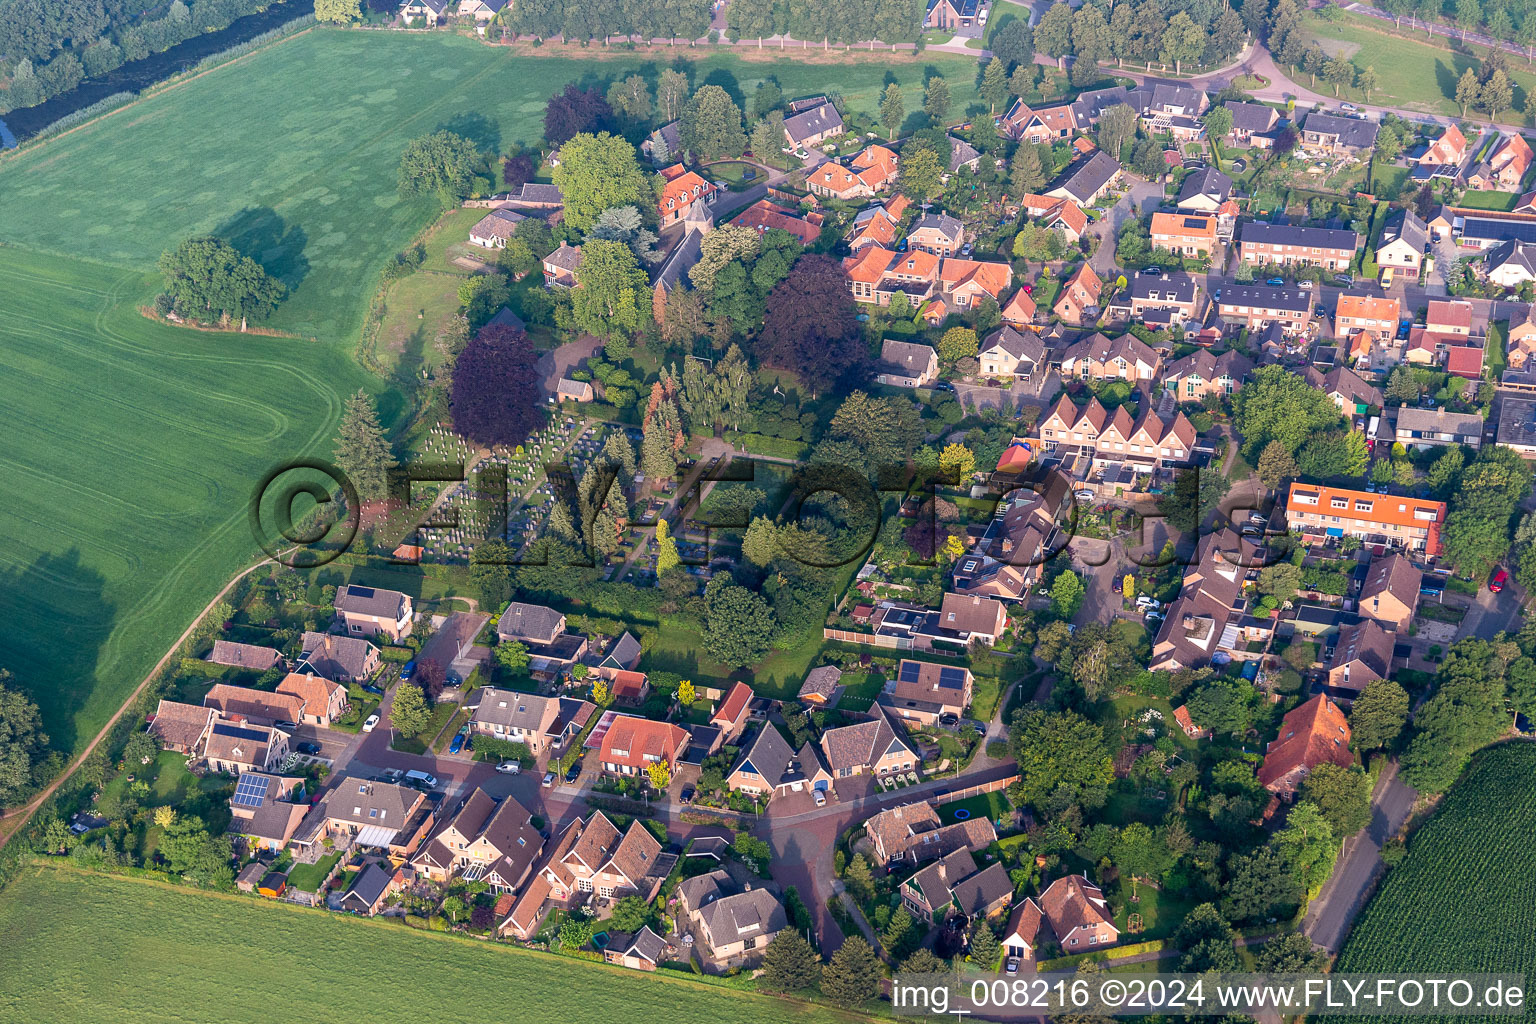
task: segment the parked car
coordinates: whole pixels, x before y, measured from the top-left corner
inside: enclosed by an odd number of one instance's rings
[[[403,682],[411,679],[416,669],[416,664],[415,660],[409,660],[401,669],[400,678]]]
[[[457,754],[463,749],[466,738],[466,733],[460,732],[455,735],[450,745],[449,750],[449,754]]]
[[[695,787],[690,785],[683,788],[679,795],[680,802],[686,804],[692,802],[696,792]]]
[[[303,742],[296,745],[295,749],[298,753],[306,755],[313,756],[320,754],[321,748],[319,744],[312,742]]]
[[[1013,975],[1017,974],[1020,964],[1019,958],[1011,957],[1007,959],[1005,966],[1005,972],[1009,975]]]
[[[1348,102],[1344,102],[1340,104],[1340,109],[1347,112],[1356,112],[1359,108],[1355,105]]]
[[[521,762],[515,761],[504,761],[497,765],[495,770],[500,773],[515,775],[520,774],[521,770]]]
[[[1267,518],[1261,513],[1257,512],[1252,512],[1249,517],[1249,522],[1253,524],[1261,525],[1267,525]]]
[[[945,712],[939,715],[938,723],[945,726],[954,726],[958,724],[959,718],[955,713]]]
[[[1142,273],[1150,275],[1161,275],[1163,271],[1160,266],[1150,266],[1143,269]]]
[[[383,696],[386,690],[374,684],[366,683],[362,685],[362,689],[366,692],[379,696]]]
[[[1080,490],[1075,493],[1075,499],[1080,503],[1091,503],[1096,497],[1095,493],[1091,490]]]
[[[579,779],[582,769],[582,765],[580,761],[576,761],[566,773],[564,779],[567,784],[573,784]]]
[[[1508,580],[1508,572],[1502,567],[1496,570],[1488,585],[1490,592],[1497,593],[1501,592]]]
[[[541,784],[543,788],[548,788],[554,785],[556,778],[556,774],[552,771],[545,773]]]
[[[1266,284],[1270,286],[1279,287],[1284,285],[1285,283],[1284,279],[1279,277],[1273,277],[1267,280]]]
[[[818,789],[812,791],[813,800],[816,807],[822,807],[826,804],[826,799],[823,791]]]
[[[963,258],[968,258],[971,254],[973,250],[973,243],[967,242],[962,245],[959,255]]]

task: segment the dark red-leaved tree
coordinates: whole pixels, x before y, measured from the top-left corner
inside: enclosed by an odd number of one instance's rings
[[[561,145],[580,132],[596,132],[614,128],[613,111],[602,94],[595,90],[582,90],[572,83],[562,92],[551,97],[546,108],[544,138],[553,145]]]
[[[446,673],[442,665],[434,659],[419,660],[410,682],[418,686],[422,690],[429,704],[435,704],[440,697],[446,681]]]
[[[1297,144],[1297,136],[1294,130],[1288,126],[1282,130],[1276,135],[1272,144],[1272,149],[1276,155],[1285,155],[1291,152]]]
[[[767,297],[763,328],[757,340],[756,352],[759,362],[793,371],[807,387],[830,382],[846,385],[855,383],[868,373],[869,357],[856,320],[857,308],[848,289],[847,279],[839,261],[824,255],[801,255],[785,278]]]
[[[492,325],[481,329],[460,354],[454,367],[451,400],[451,409],[455,430],[480,445],[519,444],[545,421],[544,398],[535,366],[536,356],[525,333],[509,325]]]
[[[503,167],[503,176],[505,184],[511,188],[515,188],[529,181],[533,176],[536,169],[534,162],[531,156],[525,153],[505,157]]]

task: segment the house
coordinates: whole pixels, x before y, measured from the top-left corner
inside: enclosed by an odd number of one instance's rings
[[[336,622],[349,634],[355,636],[382,635],[397,643],[411,632],[413,623],[413,602],[409,595],[396,591],[348,584],[338,588],[334,602]]]
[[[1480,415],[1473,413],[1452,413],[1443,408],[1429,409],[1405,406],[1398,411],[1395,434],[1397,442],[1406,446],[1412,445],[1424,450],[1433,446],[1466,445],[1475,449],[1481,446],[1484,422]]]
[[[1134,383],[1155,381],[1161,368],[1161,358],[1152,348],[1133,335],[1126,333],[1112,339],[1101,333],[1096,332],[1081,339],[1066,349],[1061,359],[1061,373],[1064,378],[1097,379],[1119,379]]]
[[[549,860],[542,868],[542,875],[549,884],[547,895],[560,902],[570,901],[582,894],[594,893],[607,901],[634,894],[647,902],[653,899],[676,858],[662,853],[660,843],[638,818],[623,833],[600,811],[594,811],[586,820],[576,819],[560,833]],[[531,884],[524,894],[538,892]]]
[[[613,672],[636,669],[643,654],[642,644],[628,631],[624,631],[610,646],[597,667],[599,675],[611,681]]]
[[[952,907],[970,918],[985,919],[1000,915],[1011,902],[1013,887],[1005,867],[998,861],[979,871],[969,849],[960,848],[917,871],[900,886],[902,905],[919,921],[931,925],[942,922]]]
[[[1122,86],[1117,85],[1081,93],[1072,103],[1072,109],[1078,128],[1086,129],[1097,125],[1104,111],[1114,106],[1127,105],[1127,90]]]
[[[1303,122],[1300,142],[1303,147],[1332,154],[1337,153],[1355,155],[1374,148],[1379,127],[1375,122],[1356,118],[1335,116],[1314,111],[1308,114]]]
[[[1458,209],[1449,214],[1453,226],[1459,221],[1460,229],[1455,241],[1464,249],[1488,249],[1509,241],[1517,241],[1529,246],[1536,242],[1536,220],[1528,216],[1515,217],[1465,209]],[[1438,226],[1436,222],[1430,222],[1432,231]]]
[[[443,19],[449,5],[448,0],[404,0],[399,9],[399,15],[412,25],[421,24],[435,28]]]
[[[1034,218],[1043,226],[1052,228],[1060,232],[1067,243],[1076,244],[1087,229],[1088,218],[1081,208],[1070,198],[1029,193],[1020,198],[1020,210],[1028,216]]]
[[[1037,313],[1037,306],[1030,292],[1021,286],[1002,309],[1002,317],[1005,325],[1022,330],[1034,330],[1033,324]]]
[[[1192,142],[1204,136],[1204,123],[1200,116],[1209,108],[1209,98],[1203,91],[1177,83],[1148,81],[1128,92],[1126,101],[1138,114],[1149,136],[1167,133],[1177,142]]]
[[[1392,338],[1397,328],[1401,308],[1398,298],[1367,294],[1345,293],[1338,297],[1335,313],[1335,331],[1339,337],[1348,339],[1363,331],[1380,338]]]
[[[806,180],[807,190],[814,195],[846,201],[861,198],[868,198],[887,190],[896,179],[899,156],[889,148],[876,144],[868,147],[855,156],[846,166],[840,163],[830,162],[820,165]],[[900,213],[892,211],[890,215],[893,220],[900,217]]]
[[[1423,553],[1428,558],[1438,557],[1441,545],[1440,533],[1448,509],[1444,502],[1295,482],[1290,485],[1286,506],[1287,525],[1294,532],[1300,532],[1305,543],[1330,537],[1352,536],[1372,545],[1389,545]]]
[[[1221,654],[1228,658],[1247,658],[1246,644],[1268,630],[1268,620],[1249,622],[1241,615],[1243,589],[1247,571],[1244,561],[1251,563],[1252,544],[1246,545],[1230,528],[1206,536],[1197,544],[1195,561],[1185,569],[1179,595],[1170,606],[1155,638],[1149,669],[1169,672],[1210,666]]]
[[[230,800],[231,821],[226,831],[245,838],[247,849],[278,852],[285,848],[309,810],[309,803],[301,798],[306,780],[300,777],[285,777],[258,771],[249,771],[241,774]]]
[[[558,248],[543,259],[542,270],[546,287],[572,288],[577,284],[577,275],[581,262],[581,247],[562,242]]]
[[[772,723],[764,723],[746,745],[726,780],[729,789],[762,798],[802,791],[830,791],[833,787],[832,777],[813,745],[808,741],[797,754]]]
[[[1219,314],[1227,323],[1247,327],[1251,332],[1277,323],[1288,337],[1305,332],[1312,315],[1312,299],[1309,292],[1300,288],[1233,284],[1225,288],[1219,301]]]
[[[289,734],[277,728],[229,720],[220,716],[215,719],[204,742],[203,760],[210,770],[238,774],[253,771],[269,772],[289,754]]]
[[[1185,176],[1176,203],[1177,208],[1181,213],[1200,214],[1214,214],[1229,200],[1233,183],[1230,177],[1215,169],[1208,167]]]
[[[846,240],[851,251],[856,252],[865,247],[872,245],[887,249],[893,249],[898,235],[898,215],[893,212],[898,204],[892,203],[870,206],[858,212]]]
[[[361,638],[306,631],[301,638],[301,656],[295,669],[302,671],[311,671],[328,679],[345,683],[366,681],[379,669],[381,662],[380,650],[368,641]]]
[[[1233,122],[1232,137],[1240,144],[1251,144],[1256,136],[1261,136],[1274,131],[1279,121],[1279,115],[1275,108],[1262,104],[1237,101],[1228,101],[1223,105],[1232,112]]]
[[[1465,156],[1467,140],[1457,125],[1451,123],[1416,161],[1421,166],[1430,166],[1459,165]]]
[[[1209,738],[1210,730],[1200,727],[1194,723],[1186,704],[1174,709],[1174,719],[1186,736],[1198,740]]]
[[[1375,680],[1388,677],[1392,663],[1395,633],[1385,629],[1376,621],[1368,618],[1359,622],[1341,626],[1333,653],[1327,664],[1328,684],[1330,689],[1351,697],[1356,696]]]
[[[1064,283],[1056,302],[1051,311],[1064,322],[1076,325],[1082,325],[1097,319],[1099,309],[1098,304],[1103,285],[1099,278],[1088,263],[1083,263]]]
[[[970,818],[945,826],[933,804],[920,802],[901,805],[880,811],[865,822],[865,830],[873,849],[874,858],[878,866],[889,867],[898,862],[920,864],[932,859],[947,856],[960,848],[977,853],[996,841],[996,830],[987,818]]]
[[[1524,370],[1529,362],[1531,354],[1536,352],[1536,305],[1528,305],[1524,314],[1511,316],[1509,323],[1507,359],[1509,367],[1516,370]]]
[[[507,4],[509,0],[460,0],[457,13],[460,18],[472,18],[479,26],[483,26],[493,20]]]
[[[551,645],[566,631],[566,617],[553,608],[519,602],[511,602],[497,621],[497,634],[500,642],[521,642],[528,645]]]
[[[951,136],[946,136],[950,146],[950,158],[948,164],[948,173],[953,174],[957,173],[963,168],[967,168],[974,172],[978,167],[981,153],[964,140]]]
[[[840,682],[841,670],[835,666],[824,665],[810,671],[797,694],[797,698],[803,705],[828,708],[836,706],[843,690]]]
[[[980,0],[928,0],[923,25],[924,29],[954,29],[975,25],[982,8]]]
[[[1496,435],[1497,443],[1513,450],[1527,457],[1536,456],[1536,400],[1506,395],[1501,398]]]
[[[299,722],[303,713],[304,699],[291,693],[278,693],[220,683],[210,688],[204,698],[204,705],[219,712],[220,717],[232,721],[264,726],[286,723],[290,728]]]
[[[369,862],[356,876],[351,887],[339,898],[340,909],[352,913],[367,916],[374,916],[384,908],[387,898],[399,890],[400,886],[396,884],[396,873],[376,862]]]
[[[163,748],[185,755],[195,755],[199,753],[218,713],[214,707],[193,705],[161,699],[153,716],[149,719],[148,732],[155,737]]]
[[[1054,186],[1048,189],[1045,194],[1071,199],[1080,206],[1091,205],[1104,195],[1122,176],[1122,169],[1117,161],[1102,151],[1095,151],[1092,156],[1073,162]]]
[[[936,255],[947,257],[959,251],[964,240],[964,226],[958,219],[943,213],[921,215],[912,225],[907,235],[910,246]]]
[[[1427,302],[1425,321],[1425,329],[1441,334],[1468,337],[1474,333],[1474,323],[1475,315],[1472,304],[1465,300],[1446,300],[1432,299]]]
[[[1347,271],[1359,242],[1358,234],[1348,230],[1273,224],[1261,222],[1246,222],[1242,225],[1238,248],[1241,261],[1257,266],[1269,265],[1288,266],[1317,266],[1332,271]]]
[[[845,131],[844,123],[835,106],[829,102],[824,102],[817,106],[786,118],[784,122],[785,137],[791,150],[809,149],[832,137],[842,135]]]
[[[1480,381],[1483,375],[1484,349],[1479,345],[1453,345],[1446,349],[1445,368],[1449,374],[1474,382]]]
[[[1153,247],[1167,249],[1181,256],[1205,258],[1216,252],[1218,221],[1215,215],[1198,215],[1159,212],[1153,214],[1150,229],[1151,240]]]
[[[911,388],[928,387],[938,379],[939,364],[936,351],[932,346],[889,338],[883,340],[881,352],[881,368],[876,378],[877,382],[885,385]]]
[[[744,682],[738,681],[732,685],[726,695],[717,705],[708,723],[719,728],[725,743],[730,744],[744,731],[749,720],[750,706],[754,696],[752,689]]]
[[[1384,397],[1379,389],[1370,384],[1348,367],[1337,366],[1324,375],[1313,366],[1307,366],[1302,373],[1310,385],[1326,393],[1344,416],[1366,415],[1372,407],[1379,409],[1384,405]]]
[[[434,799],[415,788],[353,776],[343,776],[321,798],[308,813],[295,834],[293,841],[302,847],[315,851],[328,837],[337,845],[351,845],[380,850],[403,860],[413,855],[429,833],[436,814]]]
[[[1113,923],[1113,915],[1102,891],[1084,876],[1073,874],[1055,880],[1040,894],[1039,905],[1052,930],[1061,949],[1068,954],[1115,944],[1120,934]]]
[[[298,696],[302,701],[301,717],[295,721],[327,728],[335,721],[344,715],[349,706],[346,688],[338,683],[316,675],[295,672],[287,675],[277,686],[276,693]]]
[[[1065,104],[1047,108],[1033,109],[1018,98],[1001,120],[1000,127],[1004,134],[1015,140],[1039,144],[1049,144],[1055,140],[1070,138],[1079,128],[1073,104]]]
[[[981,375],[1016,377],[1030,382],[1036,372],[1045,368],[1046,349],[1039,336],[1031,331],[1021,332],[1004,325],[985,338],[978,356]]]
[[[985,299],[989,298],[1000,303],[1002,294],[1011,285],[1013,272],[1010,264],[1002,262],[976,261],[946,256],[941,262],[938,282],[940,293],[950,308],[957,310],[969,309]]]
[[[626,715],[615,715],[602,737],[598,759],[603,771],[613,774],[645,778],[650,764],[665,763],[674,775],[689,741],[689,733],[677,725]]]
[[[774,894],[760,885],[738,886],[726,870],[716,870],[684,880],[677,888],[679,905],[686,916],[695,950],[706,963],[720,968],[746,959],[754,961],[778,933],[789,927],[788,917],[782,904]]]
[[[558,380],[555,394],[558,401],[573,401],[579,403],[588,403],[593,401],[595,397],[594,390],[589,382],[562,377]]]
[[[1165,387],[1181,402],[1202,402],[1209,394],[1230,395],[1236,392],[1253,368],[1252,361],[1236,350],[1229,350],[1216,357],[1207,349],[1201,349],[1169,364],[1163,375]]]
[[[654,130],[640,145],[641,153],[655,165],[670,165],[682,156],[682,148],[680,136],[680,121],[674,120]]]
[[[678,163],[663,169],[659,172],[664,180],[657,201],[660,227],[664,228],[683,221],[694,211],[696,204],[703,204],[703,209],[707,211],[710,200],[717,190],[716,185]]]
[[[990,520],[980,540],[956,562],[951,581],[954,593],[995,597],[1009,602],[1023,598],[1040,578],[1042,567],[1058,549],[1051,546],[1056,535],[1055,516],[1070,495],[1070,482],[1062,473],[1052,473],[1047,477],[1053,489],[1063,492],[1054,498],[1043,489],[1016,488],[1002,508],[1002,514]],[[1024,452],[1018,457],[1025,468],[1033,461],[1033,452]],[[1005,454],[998,470],[1001,474],[1009,452],[1019,448],[1017,441]],[[1061,481],[1062,487],[1054,488],[1054,481]]]
[[[811,245],[819,238],[823,219],[821,214],[812,212],[803,217],[797,216],[790,211],[776,205],[766,198],[750,206],[733,220],[734,224],[754,228],[761,235],[772,229],[784,230],[793,235],[802,246]]]
[[[1484,271],[1489,281],[1504,288],[1517,288],[1528,281],[1536,281],[1536,245],[1511,239],[1499,245],[1488,252],[1483,261]]]
[[[516,892],[528,878],[544,844],[544,839],[533,825],[531,812],[510,795],[498,800],[477,786],[465,799],[457,812],[423,845],[410,863],[430,881],[445,884],[461,874],[466,881],[483,883],[496,893]]]
[[[664,958],[668,958],[673,949],[665,939],[655,933],[647,926],[643,926],[639,931],[628,937],[621,933],[610,933],[610,942],[603,950],[604,962],[635,970],[655,971]]]
[[[469,243],[488,249],[504,249],[508,240],[512,237],[518,223],[526,219],[524,215],[509,208],[495,208],[470,229]]]
[[[1142,270],[1132,275],[1125,290],[1115,297],[1108,311],[1114,316],[1126,316],[1156,329],[1165,328],[1194,319],[1198,310],[1198,285],[1195,277],[1182,271],[1152,273]]]
[[[1392,211],[1385,222],[1379,243],[1375,251],[1376,262],[1383,267],[1390,267],[1410,280],[1416,280],[1419,276],[1429,243],[1428,227],[1410,207]],[[1447,132],[1457,130],[1453,124]]]
[[[1168,463],[1188,463],[1197,434],[1181,411],[1166,419],[1156,413],[1150,401],[1144,401],[1142,410],[1134,420],[1123,405],[1110,414],[1095,397],[1079,409],[1065,393],[1039,425],[1042,449],[1048,454],[1063,455],[1063,451],[1089,453],[1095,463],[1115,462],[1128,467],[1134,472],[1147,473]]]
[[[922,725],[935,725],[944,716],[958,717],[964,713],[972,698],[973,677],[968,668],[904,659],[899,663],[896,681],[887,683],[877,701],[905,721]],[[984,600],[974,596],[963,600]],[[1000,608],[1000,603],[990,602]]]
[[[1516,133],[1505,135],[1486,162],[1468,174],[1468,186],[1473,189],[1518,192],[1534,159],[1531,147],[1521,135]]]
[[[563,195],[558,185],[528,182],[515,189],[495,196],[493,200],[504,206],[508,206],[521,210],[528,210],[546,213],[562,209],[564,204]]]
[[[824,763],[834,781],[867,773],[877,776],[914,770],[919,758],[879,703],[870,708],[872,716],[868,721],[826,730],[820,740]]]
[[[1316,765],[1330,762],[1346,768],[1354,762],[1349,748],[1350,730],[1344,715],[1326,695],[1319,694],[1283,716],[1278,738],[1267,746],[1263,763],[1258,772],[1259,783],[1278,796],[1289,797]]]
[[[582,730],[596,707],[590,702],[571,697],[546,696],[482,686],[473,691],[465,702],[465,708],[471,712],[469,723],[471,733],[524,744],[535,757],[561,749]]]
[[[263,673],[273,668],[286,668],[286,660],[280,652],[272,648],[223,640],[216,640],[206,660],[211,663],[229,666],[248,671]]]
[[[1020,960],[1022,968],[1028,969],[1033,966],[1039,942],[1038,938],[1043,917],[1043,913],[1038,903],[1031,897],[1025,897],[1023,901],[1014,907],[1004,928],[1001,943],[1004,958]]]
[[[894,252],[872,245],[865,247],[854,255],[843,259],[843,267],[848,277],[850,291],[856,301],[887,306],[897,292],[904,294],[914,308],[933,295],[938,279],[941,258],[916,247],[906,252]]]

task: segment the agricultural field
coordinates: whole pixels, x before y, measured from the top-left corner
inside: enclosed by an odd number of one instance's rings
[[[153,275],[6,247],[0,257],[0,368],[10,388],[0,422],[7,438],[3,459],[10,482],[0,521],[7,543],[0,559],[0,612],[7,624],[0,660],[39,703],[53,745],[66,751],[92,736],[216,591],[258,552],[246,519],[254,484],[279,460],[326,452],[344,396],[370,382],[340,348],[296,340],[181,330],[142,318],[132,304],[154,288]]]
[[[1442,972],[1531,972],[1536,966],[1536,861],[1529,854],[1536,837],[1536,791],[1530,784],[1536,769],[1536,745],[1513,742],[1481,752],[1435,813],[1410,842],[1408,857],[1389,873],[1355,925],[1335,968],[1341,972],[1409,973],[1431,965]]]
[[[769,1024],[792,1020],[815,1024],[867,1019],[817,1006],[783,1001],[734,988],[662,977],[407,928],[383,919],[359,919],[241,897],[206,894],[153,882],[39,866],[16,878],[0,905],[0,942],[8,953],[0,962],[0,1019],[95,1024],[163,1019],[218,1020],[226,1024],[267,1024],[276,992],[287,1007],[308,1007],[316,1020],[368,1019],[387,1006],[389,1019],[450,1019],[467,1024],[503,1024],[510,1020],[584,1021],[588,1024],[627,1024],[637,1019],[671,1019],[684,1007],[689,1018],[720,1024]],[[357,971],[316,969],[319,963],[369,965],[364,986]]]
[[[1304,17],[1305,28],[1331,56],[1344,56],[1360,68],[1373,66],[1380,82],[1369,101],[1427,113],[1460,116],[1462,111],[1454,99],[1457,82],[1464,69],[1478,65],[1480,58],[1446,49],[1440,36],[1431,44],[1423,35],[1399,36],[1382,30],[1378,20],[1340,10],[1337,20],[1325,20],[1314,15]],[[1514,109],[1500,114],[1500,123],[1520,123],[1526,95],[1536,88],[1536,70],[1513,57]],[[1292,75],[1294,81],[1323,96],[1332,96],[1332,86],[1320,80],[1310,87],[1306,74]],[[1367,99],[1358,88],[1342,89],[1340,99],[1362,101]],[[1481,121],[1480,113],[1472,120]]]

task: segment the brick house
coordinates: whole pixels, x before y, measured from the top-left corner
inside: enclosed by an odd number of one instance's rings
[[[1119,933],[1113,923],[1113,916],[1102,891],[1082,875],[1070,875],[1057,879],[1040,894],[1039,905],[1064,953],[1069,954],[1112,945],[1118,941]]]
[[[1151,242],[1154,248],[1165,248],[1180,256],[1199,258],[1208,257],[1215,252],[1217,244],[1218,220],[1216,214],[1180,213],[1153,213],[1150,230]]]
[[[1238,247],[1239,257],[1243,262],[1253,265],[1302,266],[1316,266],[1331,271],[1347,271],[1360,241],[1359,234],[1348,230],[1272,224],[1261,222],[1246,222],[1242,226]]]
[[[602,769],[609,774],[644,778],[650,765],[665,762],[674,774],[690,739],[689,733],[676,725],[627,715],[616,715],[602,738],[598,759]]]
[[[413,623],[413,603],[411,597],[398,591],[352,585],[346,585],[338,589],[334,602],[335,618],[348,634],[356,636],[383,635],[397,643],[411,632]]]
[[[1268,745],[1258,776],[1259,782],[1272,793],[1288,798],[1317,765],[1329,762],[1348,768],[1354,759],[1349,747],[1351,732],[1344,715],[1326,695],[1319,694],[1285,715],[1281,724],[1279,737]]]

